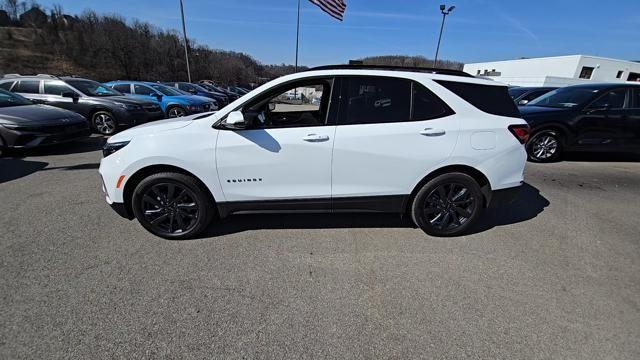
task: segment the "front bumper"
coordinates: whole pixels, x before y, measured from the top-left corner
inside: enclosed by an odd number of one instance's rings
[[[162,110],[158,105],[153,107],[145,107],[139,111],[134,111],[120,110],[115,114],[118,122],[118,125],[123,126],[134,126],[153,121],[158,120],[164,119],[166,116]]]
[[[488,208],[496,208],[505,207],[511,204],[518,196],[522,188],[522,185],[503,189],[493,190],[491,193],[490,199],[488,199]]]

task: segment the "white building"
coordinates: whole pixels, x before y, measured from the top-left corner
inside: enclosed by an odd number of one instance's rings
[[[517,86],[562,86],[578,84],[589,82],[611,82],[640,81],[640,62],[630,61],[583,55],[532,58],[468,64],[464,65],[464,71],[473,75],[483,76],[507,84]]]

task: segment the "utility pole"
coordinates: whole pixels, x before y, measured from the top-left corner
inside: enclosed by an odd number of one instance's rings
[[[441,5],[440,6],[440,10],[443,16],[438,40],[437,47],[434,60],[434,63],[433,68],[437,67],[437,62],[439,51],[445,20],[447,15],[448,15],[455,9],[455,5],[450,7],[445,11],[446,7],[447,6],[443,4]]]
[[[192,82],[190,70],[190,68],[188,50],[188,41],[186,33],[186,29],[184,13],[183,6],[183,0],[180,0],[180,6],[182,22],[184,45],[185,57],[187,70],[188,80],[190,82]]]

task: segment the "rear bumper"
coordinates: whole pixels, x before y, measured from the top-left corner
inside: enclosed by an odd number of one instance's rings
[[[518,186],[498,190],[494,190],[491,192],[490,199],[488,199],[488,208],[494,208],[505,207],[511,204],[517,197],[522,188],[522,185]]]

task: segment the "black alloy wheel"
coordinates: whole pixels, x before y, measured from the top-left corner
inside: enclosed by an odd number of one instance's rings
[[[167,239],[182,239],[195,236],[207,227],[210,222],[214,212],[212,199],[202,184],[188,176],[176,173],[159,173],[151,176],[141,181],[134,191],[132,202],[134,213],[139,222],[148,230],[154,234]]]
[[[182,108],[177,106],[173,106],[175,107],[171,107],[168,111],[167,114],[169,118],[173,118],[182,117],[187,115],[186,111]]]
[[[99,111],[92,115],[92,124],[95,130],[99,132],[100,134],[108,136],[116,133],[118,128],[116,119],[111,113],[104,111]]]
[[[472,177],[461,173],[452,173],[438,176],[426,184],[417,194],[412,207],[412,216],[415,223],[428,234],[436,236],[455,236],[464,233],[477,220],[483,204],[483,198],[478,184]]]
[[[560,136],[556,131],[550,130],[543,130],[533,135],[527,144],[527,152],[531,160],[538,162],[552,162],[559,159],[562,149],[562,144]]]

